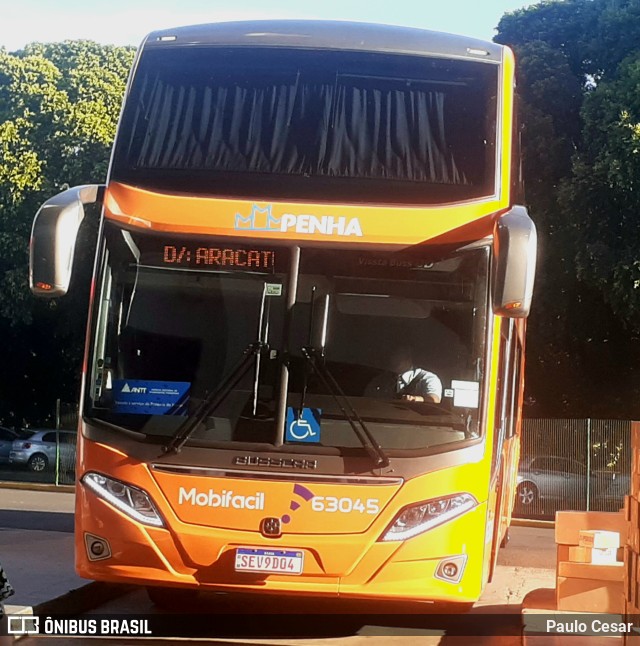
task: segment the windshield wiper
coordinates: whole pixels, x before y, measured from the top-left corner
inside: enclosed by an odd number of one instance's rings
[[[205,418],[210,416],[246,374],[250,369],[254,360],[267,350],[267,344],[258,341],[250,344],[246,347],[239,361],[235,367],[216,389],[211,392],[201,403],[191,416],[186,418],[177,430],[168,444],[163,447],[163,453],[178,453],[198,426]]]
[[[337,382],[324,363],[317,360],[318,352],[314,347],[307,346],[302,348],[302,353],[335,401],[343,415],[366,450],[374,461],[377,467],[383,468],[389,466],[390,462],[384,451],[358,414]]]

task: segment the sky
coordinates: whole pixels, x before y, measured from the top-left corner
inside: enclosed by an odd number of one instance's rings
[[[54,42],[69,39],[90,39],[103,44],[138,45],[147,33],[154,30],[193,24],[231,20],[288,18],[346,20],[402,25],[448,32],[489,40],[495,35],[495,28],[503,14],[535,3],[524,0],[318,0],[314,2],[293,0],[125,0],[0,0],[0,45],[11,52],[22,48],[29,42]]]

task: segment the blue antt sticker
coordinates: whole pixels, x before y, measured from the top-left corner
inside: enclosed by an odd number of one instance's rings
[[[153,415],[186,415],[186,408],[189,397],[189,391],[191,384],[187,382],[176,382],[127,379],[127,380],[113,380],[113,411],[119,413]]]
[[[321,434],[321,416],[322,410],[314,408],[303,408],[302,410],[292,407],[287,407],[285,440],[292,442],[300,442],[315,443],[320,442]]]

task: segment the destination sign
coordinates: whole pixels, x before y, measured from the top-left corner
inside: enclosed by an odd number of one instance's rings
[[[239,268],[251,270],[270,270],[274,268],[276,257],[275,251],[239,248],[207,247],[164,245],[162,263],[168,265],[210,268]]]

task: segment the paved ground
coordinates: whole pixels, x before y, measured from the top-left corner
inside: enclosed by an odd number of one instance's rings
[[[73,563],[73,520],[74,494],[66,493],[0,488],[0,560],[16,592],[7,602],[7,610],[11,612],[20,611],[27,607],[36,606],[90,583],[75,574]]]

